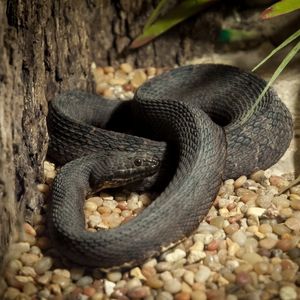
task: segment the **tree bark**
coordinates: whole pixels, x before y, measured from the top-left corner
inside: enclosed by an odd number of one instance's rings
[[[155,42],[135,51],[127,51],[130,41],[139,34],[155,3],[150,0],[121,0],[117,1],[99,0],[52,1],[44,0],[0,0],[0,172],[0,265],[17,223],[22,224],[24,218],[30,221],[32,212],[39,209],[42,200],[35,187],[37,183],[43,181],[42,170],[47,148],[47,133],[45,120],[47,113],[47,101],[62,90],[79,88],[86,90],[93,90],[91,65],[94,61],[97,65],[108,65],[128,61],[139,66],[163,66],[172,65],[187,57],[206,51],[210,43],[202,43],[198,46],[193,45],[192,38],[196,37],[200,39],[209,32],[213,33],[218,14],[209,13],[198,22],[192,22],[195,26],[183,25],[181,30],[172,31],[163,38],[159,38]],[[189,35],[183,38],[184,26],[188,26]],[[205,30],[197,30],[198,26],[204,26]]]

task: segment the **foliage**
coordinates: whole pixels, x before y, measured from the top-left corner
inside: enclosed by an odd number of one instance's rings
[[[169,11],[166,15],[157,20],[158,16],[160,15],[162,10],[167,4],[168,0],[161,0],[150,16],[144,28],[143,33],[136,38],[132,43],[130,47],[133,48],[137,48],[142,46],[146,44],[168,30],[179,23],[185,20],[193,15],[197,13],[208,5],[219,0],[185,0],[180,3]]]

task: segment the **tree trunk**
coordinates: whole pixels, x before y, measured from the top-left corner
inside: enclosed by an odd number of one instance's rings
[[[195,26],[183,25],[180,30],[174,30],[165,36],[142,48],[134,51],[127,50],[131,40],[139,34],[149,14],[152,10],[155,1],[131,0],[110,1],[106,0],[56,1],[40,0],[0,0],[0,152],[0,266],[2,265],[3,257],[17,224],[22,224],[24,217],[30,221],[32,212],[39,209],[42,199],[36,189],[36,184],[42,181],[42,168],[47,148],[47,133],[45,120],[47,113],[47,101],[62,90],[78,88],[91,91],[93,87],[90,67],[93,61],[98,65],[106,65],[128,61],[140,66],[163,66],[172,65],[183,59],[207,50],[209,43],[202,42],[195,46],[192,41],[193,35],[200,39],[210,33],[214,36],[214,30],[218,14],[208,13],[198,22],[192,22]],[[183,38],[183,31],[190,33]]]

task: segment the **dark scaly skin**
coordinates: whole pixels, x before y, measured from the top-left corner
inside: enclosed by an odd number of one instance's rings
[[[122,266],[132,266],[160,252],[162,248],[187,236],[192,232],[207,213],[218,191],[222,179],[235,178],[243,174],[247,175],[257,169],[266,169],[276,162],[283,154],[289,145],[292,135],[292,121],[290,113],[271,88],[255,110],[254,114],[242,125],[241,121],[265,86],[265,82],[253,75],[233,67],[221,65],[199,65],[179,68],[151,79],[138,89],[133,100],[125,103],[108,101],[82,92],[73,92],[61,95],[51,104],[48,124],[50,135],[50,155],[62,163],[98,150],[105,152],[121,151],[138,154],[146,153],[161,160],[162,170],[157,174],[165,174],[171,159],[176,159],[170,172],[171,181],[157,199],[145,210],[133,220],[117,228],[93,233],[85,231],[82,213],[83,195],[88,188],[88,176],[97,163],[93,161],[84,161],[74,168],[67,165],[63,177],[64,185],[59,181],[55,182],[50,216],[51,234],[64,254],[70,259],[80,264],[107,268]],[[142,134],[157,140],[144,139],[122,133],[107,131],[112,129],[128,131],[134,134]],[[159,175],[150,180],[149,186],[159,182],[164,177]],[[72,191],[72,197],[66,197],[66,191]],[[107,129],[96,128],[86,123],[93,124]],[[75,192],[75,187],[81,191],[80,193]],[[126,128],[122,128],[122,124],[127,124]]]

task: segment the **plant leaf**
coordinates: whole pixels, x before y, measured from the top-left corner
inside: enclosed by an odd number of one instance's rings
[[[174,26],[198,12],[202,9],[207,5],[218,0],[185,0],[179,4],[168,12],[165,16],[161,18],[151,25],[140,35],[131,43],[130,48],[137,48],[149,42]]]
[[[300,37],[300,29],[297,31],[289,37],[282,43],[277,47],[265,58],[256,66],[251,70],[254,71],[260,67],[263,64],[270,58],[280,50],[286,46],[297,38]]]
[[[245,116],[241,122],[241,124],[244,124],[249,118],[253,113],[255,110],[255,109],[268,90],[269,88],[281,73],[284,69],[286,66],[299,51],[300,49],[300,40],[289,52],[280,64],[274,73],[264,89],[257,99],[254,104]]]
[[[291,12],[295,10],[300,9],[300,1],[298,0],[281,0],[265,10],[261,13],[261,18],[264,19],[268,19],[274,17]]]
[[[143,31],[144,31],[154,22],[155,22],[162,10],[167,4],[169,0],[160,0],[160,1],[157,6],[153,11],[149,17],[145,25],[144,26]]]

